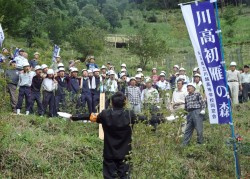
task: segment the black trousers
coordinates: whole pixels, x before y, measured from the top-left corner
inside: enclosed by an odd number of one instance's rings
[[[129,164],[125,163],[124,160],[117,160],[105,159],[104,157],[103,164],[103,175],[104,179],[129,179]]]
[[[243,97],[243,102],[247,102],[249,97],[250,89],[250,83],[243,83],[242,85],[243,89],[242,93]]]

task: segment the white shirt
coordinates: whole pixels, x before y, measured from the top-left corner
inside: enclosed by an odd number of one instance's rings
[[[18,86],[31,86],[33,77],[34,77],[34,74],[31,72],[26,72],[28,73],[23,73],[19,74],[19,79]]]
[[[28,60],[22,56],[20,55],[19,55],[13,59],[15,60],[13,61],[16,61],[16,68],[22,69],[23,68],[23,64],[26,63],[28,63]]]
[[[49,92],[53,92],[52,91],[57,89],[57,83],[54,82],[54,80],[47,78],[45,78],[42,83],[42,89]]]
[[[184,89],[186,88],[181,88],[183,89],[179,91],[177,88],[173,93],[172,100],[172,102],[173,104],[178,103],[183,103],[184,105],[185,101],[185,98],[188,94],[187,90]]]
[[[155,88],[151,87],[150,89],[147,88],[142,91],[141,100],[143,103],[158,103],[159,101],[159,94],[157,90]]]
[[[250,72],[246,73],[242,73],[241,76],[241,83],[250,83]]]
[[[169,81],[168,83],[165,79],[164,81],[159,81],[155,84],[160,88],[158,89],[165,90],[170,90],[170,86]]]
[[[106,90],[110,92],[117,92],[118,90],[118,85],[116,80],[114,80],[108,79],[106,83]]]

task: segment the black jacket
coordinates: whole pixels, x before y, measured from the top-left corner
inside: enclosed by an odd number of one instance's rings
[[[132,125],[135,123],[136,117],[133,111],[126,110],[122,108],[117,109],[113,108],[115,109],[110,109],[104,110],[98,115],[97,120],[98,123],[101,123],[104,131],[104,146],[103,157],[107,159],[124,159],[127,154],[128,156],[130,149],[131,151],[132,133]]]

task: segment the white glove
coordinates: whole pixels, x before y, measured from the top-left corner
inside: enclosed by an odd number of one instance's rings
[[[201,110],[200,114],[205,115],[205,110],[203,110],[205,109]]]

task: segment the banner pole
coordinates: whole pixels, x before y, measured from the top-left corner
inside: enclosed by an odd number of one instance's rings
[[[230,99],[228,96],[228,103],[230,111],[230,123],[229,123],[231,131],[231,135],[233,139],[234,143],[233,141],[234,156],[235,164],[236,178],[239,179],[241,174],[240,173],[239,160],[238,156],[237,147],[235,141],[235,131],[233,122],[232,113],[232,108]],[[221,52],[222,64],[224,67],[224,73],[226,84],[227,84],[227,80],[226,67],[224,56],[224,52],[222,40],[222,36],[220,22],[218,8],[217,0],[213,3],[215,3],[216,12],[216,16],[218,32],[219,37],[220,41]],[[228,85],[225,87],[227,88],[227,92],[229,91],[228,88],[229,88]]]

